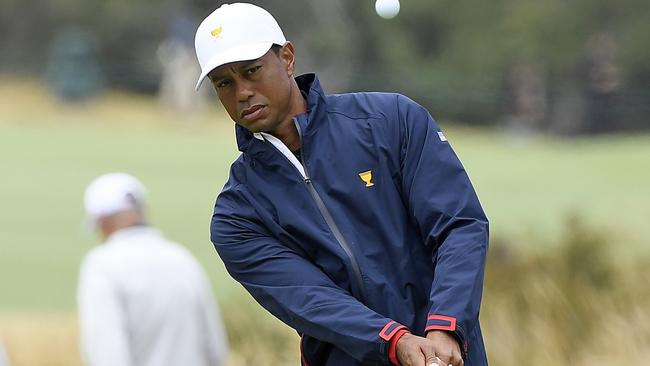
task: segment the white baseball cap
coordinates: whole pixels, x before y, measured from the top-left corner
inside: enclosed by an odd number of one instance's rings
[[[209,72],[222,65],[228,63],[256,59],[262,56],[275,44],[282,46],[286,43],[285,37],[275,18],[266,10],[256,5],[245,3],[234,3],[232,4],[224,4],[207,16],[198,27],[195,37],[195,49],[201,69],[201,73],[196,86],[197,91]]]
[[[145,189],[142,183],[134,177],[125,173],[110,173],[101,176],[92,181],[85,190],[84,199],[84,205],[86,213],[86,223],[90,229],[95,227],[98,219],[106,216],[133,209],[143,208],[145,205]]]

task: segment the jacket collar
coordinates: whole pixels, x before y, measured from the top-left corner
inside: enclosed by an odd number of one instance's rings
[[[307,103],[307,113],[295,117],[295,119],[299,125],[301,136],[305,136],[311,134],[325,114],[326,110],[325,94],[316,75],[312,73],[307,73],[299,76],[295,78],[299,88],[306,97]],[[240,151],[253,154],[258,151],[263,145],[264,141],[255,138],[251,132],[239,125],[235,125],[237,144]]]

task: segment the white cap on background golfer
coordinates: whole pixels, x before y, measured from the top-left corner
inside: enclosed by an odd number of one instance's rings
[[[195,37],[195,50],[201,69],[201,73],[196,85],[197,91],[205,77],[212,71],[219,66],[229,63],[256,59],[266,54],[273,44],[283,46],[286,42],[285,36],[274,17],[266,10],[258,6],[246,3],[235,3],[231,4],[224,4],[207,16],[198,27]]]
[[[146,195],[144,186],[137,178],[125,173],[110,173],[101,176],[92,181],[86,189],[84,196],[84,205],[86,213],[86,224],[89,229],[95,229],[99,219],[105,217],[129,210],[140,210],[144,209]]]

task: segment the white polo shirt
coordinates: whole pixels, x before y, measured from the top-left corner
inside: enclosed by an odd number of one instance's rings
[[[227,357],[227,341],[220,316],[207,277],[199,264],[187,249],[165,239],[159,231],[149,227],[135,227],[121,230],[110,236],[105,243],[91,250],[84,259],[81,267],[77,297],[80,317],[82,355],[86,363],[92,366],[109,365],[113,366],[212,365],[224,365]]]
[[[2,339],[0,339],[0,366],[9,366],[9,363],[6,355],[4,349],[2,342]]]

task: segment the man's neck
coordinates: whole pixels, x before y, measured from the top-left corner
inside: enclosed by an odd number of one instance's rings
[[[295,151],[300,149],[301,143],[300,136],[292,118],[286,121],[274,131],[271,134],[281,140],[291,151]]]
[[[292,81],[292,86],[290,98],[291,98],[290,109],[288,114],[289,118],[282,123],[277,129],[271,132],[271,134],[279,139],[292,151],[297,151],[301,146],[301,141],[300,136],[293,120],[294,116],[307,112],[307,103],[294,79]]]
[[[128,228],[147,225],[145,217],[143,213],[140,209],[132,209],[115,214],[98,219],[97,226],[104,240],[105,240],[118,231]]]

